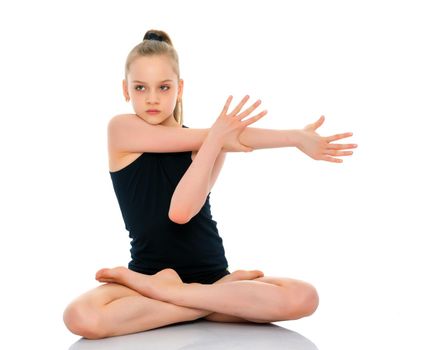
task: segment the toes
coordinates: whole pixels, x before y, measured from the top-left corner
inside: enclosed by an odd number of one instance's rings
[[[258,270],[253,270],[249,271],[249,273],[252,279],[260,277],[263,277],[264,275],[264,273],[262,271]]]
[[[259,270],[237,270],[233,272],[234,277],[237,279],[248,280],[253,279],[264,276],[263,272]]]
[[[108,268],[103,268],[96,273],[96,277],[95,278],[100,281],[114,280],[117,276],[118,275],[117,270]]]
[[[258,277],[263,277],[264,275],[264,273],[260,270],[252,270],[253,272],[257,274]]]
[[[95,275],[95,278],[98,279],[102,277],[108,269],[104,268],[99,270],[98,270]]]

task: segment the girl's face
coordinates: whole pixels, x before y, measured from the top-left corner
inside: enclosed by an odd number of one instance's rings
[[[180,127],[180,126],[173,116],[173,111],[176,105],[177,99],[181,99],[183,87],[183,79],[178,80],[177,76],[172,68],[168,57],[161,55],[139,57],[132,62],[130,66],[130,70],[127,76],[127,81],[123,80],[123,86],[125,98],[130,98],[135,112],[138,116],[150,124]],[[148,112],[148,110],[158,110],[157,113]]]

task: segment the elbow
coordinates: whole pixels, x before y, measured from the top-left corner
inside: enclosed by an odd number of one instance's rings
[[[191,218],[190,216],[185,213],[181,210],[175,210],[171,208],[168,215],[170,220],[175,223],[180,224],[185,224],[189,222]]]

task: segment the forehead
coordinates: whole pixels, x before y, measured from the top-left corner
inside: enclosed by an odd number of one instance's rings
[[[173,71],[171,63],[169,57],[163,56],[153,55],[155,56],[149,56],[139,57],[134,60],[131,64],[128,75],[128,79],[132,81],[136,80],[148,83],[158,83],[170,79],[176,81],[177,77],[176,73]]]

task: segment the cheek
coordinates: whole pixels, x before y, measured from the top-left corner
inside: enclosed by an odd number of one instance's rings
[[[172,104],[176,103],[177,99],[177,94],[169,94],[166,98],[168,102],[168,103],[174,105]]]

